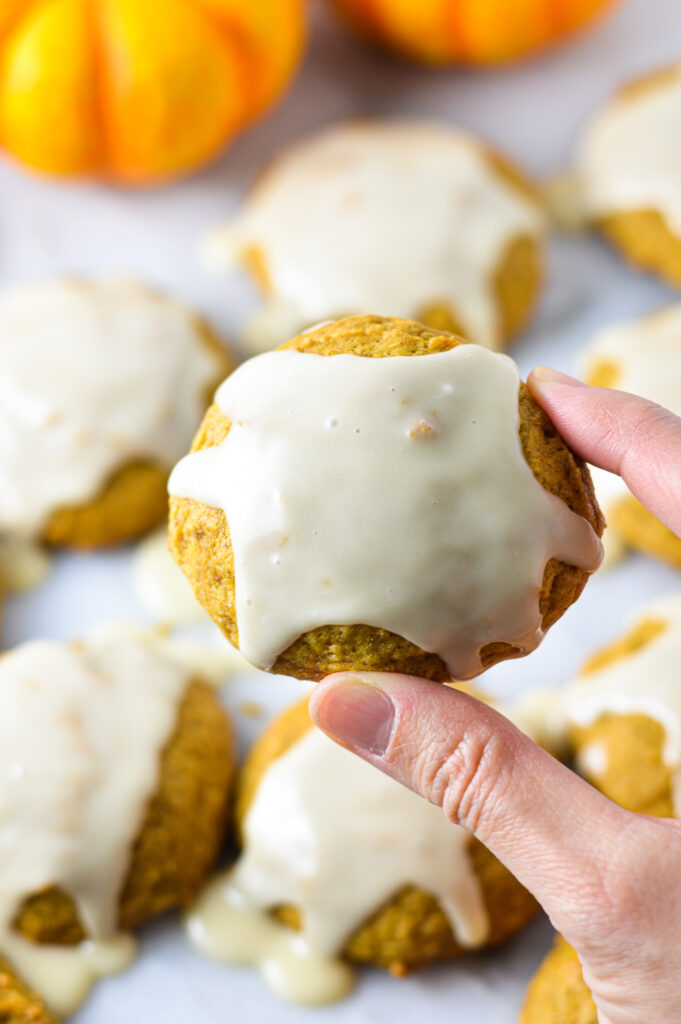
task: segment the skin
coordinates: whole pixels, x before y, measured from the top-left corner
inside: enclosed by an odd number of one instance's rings
[[[600,1024],[681,1023],[678,980],[681,975],[681,822],[635,814],[618,806],[552,758],[495,711],[467,694],[413,677],[378,673],[341,673],[326,678],[309,699],[312,718],[328,735],[442,808],[449,819],[471,830],[516,876],[545,908],[554,926],[577,951],[584,980],[592,994]],[[577,455],[622,477],[636,497],[673,532],[681,535],[681,419],[650,402],[616,390],[591,387],[541,367],[528,380],[531,392]]]

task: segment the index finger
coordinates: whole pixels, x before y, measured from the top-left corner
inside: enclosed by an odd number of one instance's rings
[[[613,389],[588,386],[577,380],[545,367],[538,367],[530,375],[527,383],[531,394],[542,407],[572,450],[586,461],[621,476],[636,498],[677,535],[681,535],[681,419],[669,411],[643,398]]]

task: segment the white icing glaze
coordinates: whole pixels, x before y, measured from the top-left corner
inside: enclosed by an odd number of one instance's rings
[[[469,857],[470,834],[447,820],[442,811],[316,731],[312,729],[269,765],[258,787],[243,823],[244,850],[236,866],[207,890],[188,920],[189,936],[207,953],[232,962],[260,963],[266,979],[291,999],[305,995],[306,980],[320,970],[314,1002],[338,998],[337,987],[347,985],[345,973],[339,977],[333,971],[349,938],[368,918],[407,885],[414,885],[434,895],[462,946],[476,948],[484,944],[490,928],[481,888]],[[267,912],[281,905],[293,905],[301,911],[301,931],[297,933],[273,922]]]
[[[0,813],[0,952],[57,1013],[72,1013],[99,975],[122,969],[134,953],[134,940],[117,934],[118,899],[129,863],[131,849],[157,783],[160,753],[175,724],[178,704],[188,682],[187,670],[162,656],[150,641],[119,630],[92,633],[85,641],[69,646],[49,641],[29,642],[0,658],[0,688],[4,691],[0,721],[0,777],[3,781]],[[74,947],[39,946],[20,937],[11,926],[26,897],[55,885],[70,895],[91,940]]]
[[[618,371],[615,387],[620,390],[637,394],[658,404],[681,416],[681,304],[676,304],[634,320],[609,326],[596,333],[582,355],[581,375],[587,380],[602,363],[614,364]],[[617,475],[595,468],[592,473],[596,493],[607,517],[609,510],[630,493],[623,480]],[[616,551],[612,553],[616,558],[621,552]]]
[[[170,492],[225,510],[235,557],[236,607],[240,649],[251,663],[267,669],[299,635],[320,625],[364,623],[389,630],[442,657],[456,679],[480,672],[480,647],[493,640],[511,642],[520,654],[532,650],[542,639],[538,597],[546,563],[552,556],[593,571],[600,561],[600,544],[591,526],[538,483],[523,456],[518,433],[518,371],[510,359],[469,344],[430,356],[375,359],[346,355],[324,357],[289,350],[265,354],[246,363],[220,387],[215,401],[234,425],[222,444],[186,456],[171,473]]]
[[[583,184],[587,208],[592,217],[597,217],[628,210],[655,210],[663,214],[671,230],[681,235],[681,64],[678,76],[635,94],[618,96],[596,115],[588,127],[580,148],[578,165]]]
[[[191,315],[173,302],[156,296],[130,281],[114,281],[90,285],[59,282],[5,291],[0,297],[0,531],[38,536],[55,510],[96,498],[112,474],[128,462],[144,459],[169,468],[187,447],[205,409],[208,387],[221,368],[214,354],[207,348]]]
[[[470,339],[496,349],[503,340],[498,305],[493,292],[493,277],[510,243],[524,235],[539,240],[544,228],[541,207],[510,184],[492,166],[481,142],[448,126],[410,120],[345,124],[311,137],[283,155],[256,183],[240,216],[211,235],[205,245],[206,262],[220,269],[243,265],[254,247],[263,255],[272,293],[268,307],[252,326],[246,340],[257,352],[275,345],[314,321],[356,313],[416,317],[431,303],[444,303],[453,309]]]

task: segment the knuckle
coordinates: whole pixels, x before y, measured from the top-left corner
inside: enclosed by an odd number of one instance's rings
[[[433,802],[441,805],[446,815],[453,823],[460,824],[475,833],[482,828],[484,820],[490,816],[503,800],[508,778],[507,766],[508,760],[501,743],[494,733],[485,734],[471,728],[465,732],[449,751],[425,751],[419,767],[421,790]]]

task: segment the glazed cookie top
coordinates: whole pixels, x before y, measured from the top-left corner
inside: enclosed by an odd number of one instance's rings
[[[574,680],[562,691],[528,694],[520,700],[520,713],[514,716],[521,726],[539,736],[556,750],[566,747],[571,727],[588,728],[605,714],[628,715],[639,713],[662,725],[665,736],[663,759],[670,772],[676,812],[681,812],[681,688],[678,681],[678,667],[681,660],[681,595],[671,595],[651,602],[640,609],[634,618],[631,636],[638,625],[638,641],[625,643],[614,658],[614,648],[593,656]],[[590,774],[598,776],[608,766],[596,763],[601,755],[597,749],[587,748],[579,755],[586,759]]]
[[[580,148],[578,166],[587,211],[594,219],[629,210],[655,210],[664,216],[670,229],[676,234],[681,234],[681,65],[675,65],[661,73],[625,88],[593,118],[587,129]]]
[[[215,402],[232,426],[222,443],[188,454],[170,475],[170,494],[224,510],[234,553],[236,610],[239,648],[251,663],[266,669],[304,632],[324,625],[365,623],[402,636],[422,650],[439,655],[454,678],[468,678],[482,671],[480,651],[487,643],[504,640],[526,654],[542,639],[539,594],[547,561],[553,559],[591,571],[598,566],[602,547],[591,525],[537,481],[524,456],[519,436],[519,374],[513,361],[477,345],[460,344],[419,357],[368,358],[352,354],[325,356],[288,349],[265,354],[247,362],[220,387]],[[437,341],[439,335],[408,321],[355,318],[321,329],[320,334],[362,326],[398,336],[401,330],[423,331]]]
[[[0,809],[0,951],[32,988],[41,992],[56,1013],[70,1013],[76,1008],[97,976],[120,969],[134,953],[134,942],[130,936],[116,935],[119,894],[125,878],[132,847],[157,784],[161,752],[174,729],[180,701],[191,679],[187,668],[171,660],[151,639],[118,629],[97,632],[73,645],[41,640],[27,643],[0,657],[0,686],[3,696],[0,724],[0,776],[5,781]],[[91,941],[77,947],[38,946],[20,935],[12,926],[26,898],[54,885],[70,895]]]
[[[590,726],[605,713],[625,714],[640,713],[660,723],[665,731],[664,761],[670,771],[676,813],[681,809],[681,688],[678,683],[678,666],[681,659],[681,595],[672,595],[652,602],[640,609],[634,623],[648,622],[657,626],[640,646],[623,656],[600,665],[597,658],[591,660],[563,696],[566,722],[582,727]]]
[[[225,372],[225,361],[206,343],[206,329],[182,307],[127,280],[85,285],[63,281],[6,291],[0,297],[0,412],[3,443],[0,447],[0,531],[38,536],[56,510],[96,498],[114,472],[130,462],[146,461],[168,468],[182,455],[205,410],[210,385]]]
[[[681,304],[676,304],[635,320],[613,325],[597,332],[582,355],[581,375],[586,382],[593,385],[612,387],[642,396],[681,416]],[[598,495],[606,507],[629,492],[623,480],[618,476],[595,468],[592,472]]]
[[[469,855],[470,833],[448,821],[441,809],[422,799],[311,727],[310,721],[299,738],[267,765],[248,806],[241,827],[243,851],[235,867],[205,892],[188,927],[204,947],[207,942],[227,959],[239,936],[248,935],[238,954],[258,964],[273,958],[280,969],[265,974],[282,996],[323,1001],[339,997],[351,978],[338,958],[351,937],[369,917],[406,886],[416,885],[435,896],[460,945],[473,949],[484,944],[490,927],[483,894]],[[300,913],[301,931],[297,933],[271,919],[270,912],[280,906],[294,906]],[[299,712],[301,720],[308,718],[302,704],[273,724],[283,726],[286,717]]]
[[[501,318],[492,282],[509,244],[520,237],[538,238],[543,233],[543,214],[531,190],[500,170],[482,142],[450,127],[419,121],[346,123],[321,133],[291,148],[260,177],[235,220],[213,233],[206,246],[207,258],[219,268],[241,264],[256,271],[272,301],[258,324],[269,346],[313,323],[331,317],[370,312],[388,316],[420,317],[427,306],[438,302],[452,309],[470,339],[496,349],[502,342]]]

